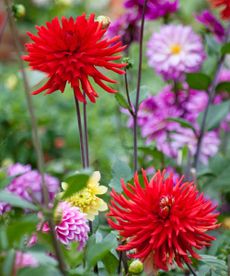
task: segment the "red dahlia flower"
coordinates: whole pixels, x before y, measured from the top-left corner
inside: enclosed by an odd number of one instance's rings
[[[111,227],[119,231],[126,244],[118,246],[118,250],[132,250],[128,256],[141,259],[145,265],[145,269],[149,270],[150,266],[152,270],[159,269],[168,270],[168,266],[175,261],[181,268],[183,262],[191,263],[190,256],[199,260],[200,256],[193,250],[208,246],[215,238],[204,233],[218,227],[217,220],[218,213],[214,212],[215,208],[210,200],[205,199],[204,195],[199,193],[196,187],[193,183],[189,182],[182,183],[182,179],[178,181],[174,185],[173,175],[165,179],[164,174],[158,171],[149,182],[144,171],[142,171],[144,184],[145,185],[141,186],[137,174],[135,174],[134,181],[134,185],[128,184],[126,185],[123,180],[121,181],[124,193],[124,195],[118,194],[113,190],[111,194],[112,198],[108,215],[108,221]]]
[[[54,18],[51,22],[47,22],[46,26],[36,27],[38,31],[37,36],[27,33],[34,42],[26,44],[28,55],[23,57],[33,69],[42,71],[49,75],[49,79],[45,85],[32,93],[37,94],[45,90],[47,95],[58,90],[64,92],[66,82],[70,83],[74,91],[76,98],[80,101],[85,102],[86,100],[82,93],[84,91],[90,100],[94,103],[98,95],[89,80],[89,76],[103,89],[110,93],[115,93],[116,91],[105,84],[104,81],[112,83],[116,82],[103,74],[98,70],[99,66],[119,74],[125,73],[122,69],[126,64],[118,64],[112,61],[122,58],[120,55],[114,56],[115,53],[119,53],[125,48],[121,43],[118,36],[111,39],[103,39],[103,35],[107,30],[102,28],[102,23],[95,21],[95,17],[92,13],[88,20],[84,14],[74,20],[72,17],[68,19],[63,17],[60,24],[58,18]]]
[[[223,7],[223,9],[221,13],[222,18],[228,20],[226,19],[230,19],[230,0],[209,0],[211,4],[215,7]]]

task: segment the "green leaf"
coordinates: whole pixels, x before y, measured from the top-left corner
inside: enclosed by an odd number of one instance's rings
[[[112,249],[117,247],[117,241],[116,236],[112,233],[110,233],[104,238],[102,242],[96,243],[96,239],[95,235],[92,235],[89,239],[87,244],[86,253],[86,259],[88,270],[93,267],[94,267],[96,263],[100,260],[103,260],[105,257],[110,251]]]
[[[3,275],[12,275],[12,271],[14,266],[15,256],[15,252],[12,248],[11,250],[7,252],[7,255],[5,259],[4,260],[2,269]]]
[[[208,255],[199,255],[203,258],[199,261],[205,264],[209,267],[209,271],[211,275],[219,276],[220,275],[227,275],[227,267],[226,263],[222,260],[221,260],[214,256]]]
[[[117,159],[113,165],[112,168],[112,175],[113,177],[109,184],[110,187],[115,189],[117,192],[121,192],[122,190],[120,180],[123,179],[125,180],[123,181],[127,181],[133,178],[133,174],[130,168],[126,163],[122,161]]]
[[[119,105],[124,108],[129,110],[130,109],[129,105],[126,100],[124,96],[122,94],[118,93],[117,94],[116,92],[115,97]]]
[[[116,275],[117,270],[119,261],[118,262],[118,258],[112,253],[111,252],[107,253],[105,257],[102,260],[103,263],[106,269],[110,276],[111,275]]]
[[[62,275],[58,269],[52,266],[40,266],[38,267],[33,267],[35,268],[29,267],[27,267],[22,269],[18,272],[17,276],[42,276],[40,275],[47,276],[62,276]]]
[[[144,100],[145,100],[148,95],[150,90],[148,86],[144,85],[143,84],[140,88],[139,104]],[[136,101],[136,89],[134,90],[130,93],[130,98],[132,103],[135,105]]]
[[[226,117],[229,112],[230,108],[230,101],[226,101],[222,103],[215,105],[211,105],[209,108],[206,123],[205,130],[208,131],[213,129],[219,126],[220,122]],[[202,112],[199,114],[198,121],[199,127],[200,125],[201,127],[204,114],[204,112]]]
[[[28,253],[34,257],[39,263],[39,265],[42,265],[47,266],[45,265],[57,266],[57,260],[52,257],[48,256],[46,252],[42,252],[31,250],[30,250],[25,253]]]
[[[216,92],[229,92],[230,94],[230,82],[223,82],[219,83],[216,87]]]
[[[74,194],[85,188],[90,177],[92,173],[91,171],[87,170],[79,172],[78,172],[65,178],[64,181],[65,182],[68,184],[64,192],[63,193],[61,198],[64,199],[68,198]]]
[[[39,209],[36,206],[29,202],[12,193],[5,190],[1,190],[3,191],[0,191],[0,201],[8,203],[14,207],[17,207],[25,209],[30,209],[35,211]]]
[[[211,81],[210,77],[203,73],[191,73],[186,75],[186,80],[189,85],[190,88],[198,90],[203,90],[207,91],[211,83]]]
[[[24,236],[25,235],[31,234],[36,231],[36,228],[38,223],[38,219],[37,215],[33,214],[28,214],[25,216],[21,217],[14,221],[11,221],[7,227],[6,232],[7,230],[7,236],[10,243],[10,244],[14,244],[14,242],[17,242],[21,240]],[[15,230],[17,234],[15,236]]]
[[[209,165],[211,172],[216,176],[214,177],[213,177],[207,181],[207,186],[208,192],[210,189],[222,192],[226,192],[225,193],[230,191],[229,178],[230,180],[230,159],[219,156],[216,156],[210,160]]]
[[[180,118],[173,117],[169,118],[166,120],[179,123],[182,127],[192,129],[195,134],[196,134],[196,130],[195,129],[191,123],[181,118]]]
[[[221,49],[222,56],[223,55],[230,54],[230,42],[229,42],[225,44],[224,44]]]

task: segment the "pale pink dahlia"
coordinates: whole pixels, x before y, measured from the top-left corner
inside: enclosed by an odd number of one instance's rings
[[[55,227],[57,237],[60,241],[62,243],[66,245],[68,245],[72,242],[78,242],[79,244],[78,250],[81,250],[85,245],[88,238],[89,227],[87,223],[86,215],[79,210],[79,208],[73,206],[69,203],[65,202],[61,202],[58,207],[57,210],[57,215],[58,219],[60,216],[60,219],[58,223]],[[45,224],[42,229],[43,232],[48,232],[49,230],[48,224]]]
[[[176,25],[168,25],[161,28],[160,32],[154,33],[148,43],[147,48],[147,53],[149,66],[153,68],[161,75],[167,80],[173,79],[174,80],[182,79],[185,73],[191,73],[200,70],[202,64],[205,58],[205,54],[204,49],[202,42],[201,37],[194,32],[190,26]]]
[[[15,275],[16,276],[19,269],[26,267],[37,267],[39,265],[38,262],[31,254],[22,252],[21,251],[17,251],[15,257],[15,259],[13,271],[13,275]]]

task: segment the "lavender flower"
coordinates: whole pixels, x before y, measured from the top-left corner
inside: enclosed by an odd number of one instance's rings
[[[205,9],[202,13],[196,16],[196,19],[205,26],[206,29],[212,33],[216,38],[218,42],[223,42],[223,41],[225,37],[225,30],[223,26],[210,11],[206,10]]]
[[[19,163],[17,163],[10,165],[7,169],[7,175],[10,176],[15,176],[26,173],[27,172],[31,170],[31,166],[29,165],[23,165]]]
[[[39,265],[38,262],[31,254],[22,252],[17,250],[15,258],[14,269],[15,275],[21,268],[28,267],[37,267]]]
[[[31,197],[30,192],[32,193],[34,198],[39,202],[42,203],[43,198],[42,193],[42,178],[40,174],[37,170],[31,170],[31,165],[23,165],[19,163],[14,164],[8,167],[7,172],[8,176],[14,177],[10,183],[6,188],[9,192],[17,195],[22,198],[28,201],[32,202],[33,200]],[[59,192],[60,183],[59,183],[58,179],[47,174],[45,174],[44,177],[45,182],[49,195],[49,202],[52,203],[57,192]],[[0,202],[0,215],[11,209],[10,205],[6,203]]]
[[[190,26],[174,25],[168,25],[161,28],[160,33],[154,33],[148,43],[147,48],[147,53],[149,66],[156,70],[158,74],[162,75],[165,80],[179,80],[183,79],[184,74],[198,71],[200,69],[203,62],[205,58],[205,54],[203,45],[200,36],[193,32],[192,28]]]
[[[166,155],[172,158],[177,158],[179,150],[186,146],[187,146],[192,157],[195,153],[197,142],[197,137],[191,129],[181,128],[179,123],[169,120],[170,118],[175,117],[184,119],[190,122],[199,134],[199,126],[197,122],[198,115],[205,109],[208,100],[208,96],[206,92],[193,90],[188,88],[187,84],[184,84],[184,88],[176,93],[172,91],[172,86],[166,86],[159,94],[149,97],[141,103],[138,115],[138,125],[140,125],[142,137],[146,138],[146,143],[149,144],[154,141],[158,150],[162,151]],[[207,132],[203,140],[201,151],[200,161],[206,164],[209,157],[215,155],[219,148],[220,141],[216,131]],[[218,95],[213,102],[218,104],[222,99]]]
[[[177,11],[179,7],[179,0],[169,1],[171,0],[150,0],[147,2],[146,17],[147,19],[151,20],[159,18],[171,13],[173,13]],[[144,3],[144,0],[126,0],[124,4],[127,9],[134,9],[138,11],[139,18],[141,17]]]

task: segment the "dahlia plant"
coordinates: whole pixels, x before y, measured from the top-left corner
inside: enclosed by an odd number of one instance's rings
[[[230,224],[229,175],[230,86],[229,5],[229,1],[208,0],[202,5],[196,1],[190,15],[186,15],[187,4],[180,0],[135,0],[111,1],[110,5],[100,1],[70,1],[64,0],[46,3],[33,1],[30,8],[15,3],[11,0],[4,0],[3,13],[0,12],[0,41],[6,42],[5,35],[10,29],[10,36],[18,62],[20,77],[13,75],[4,77],[3,94],[7,102],[7,108],[13,106],[10,117],[5,109],[0,121],[6,131],[1,133],[0,154],[0,275],[26,276],[33,275],[148,275],[227,275],[230,250],[229,238]],[[23,26],[29,26],[29,32],[21,38],[23,20]],[[41,16],[33,18],[33,9]],[[39,26],[30,25],[36,18]],[[29,114],[23,113],[26,105]],[[14,130],[8,132],[9,124]],[[42,98],[42,94],[53,94]],[[20,96],[22,101],[14,99]],[[77,137],[74,129],[77,125]],[[73,117],[76,112],[76,123]]]

